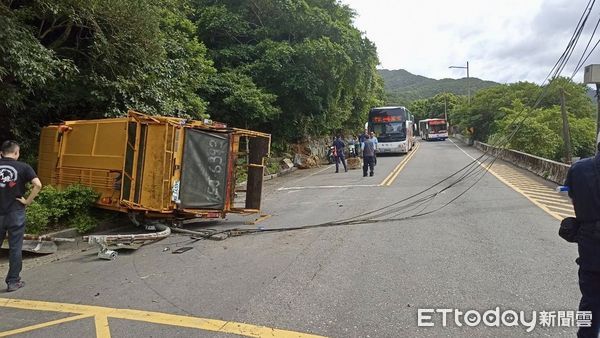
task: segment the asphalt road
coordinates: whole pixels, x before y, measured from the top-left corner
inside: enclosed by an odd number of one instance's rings
[[[580,297],[577,285],[576,247],[557,237],[558,221],[488,173],[462,196],[441,210],[419,217],[403,218],[437,209],[463,192],[478,177],[472,176],[424,203],[396,205],[396,212],[379,216],[380,222],[234,237],[223,241],[200,241],[191,243],[187,236],[175,236],[128,253],[123,251],[115,262],[98,260],[94,250],[75,253],[58,261],[32,267],[22,274],[28,286],[14,293],[0,293],[0,297],[73,304],[93,305],[118,309],[132,309],[235,322],[334,337],[465,336],[523,336],[527,326],[506,327],[457,326],[451,316],[444,328],[439,314],[432,317],[433,327],[418,327],[418,309],[450,309],[487,311],[492,309],[525,311],[528,321],[534,311],[575,311]],[[388,187],[379,185],[407,156],[379,157],[374,177],[363,177],[359,170],[335,174],[332,166],[297,172],[265,183],[263,210],[272,216],[255,225],[244,225],[245,219],[234,217],[210,226],[214,228],[239,226],[273,228],[315,224],[348,218],[387,206],[421,191],[467,165],[482,153],[470,148],[460,149],[450,141],[422,143]],[[230,336],[227,334],[119,318],[108,318],[111,337],[151,337]],[[36,311],[3,307],[0,299],[0,332],[67,317],[66,312]],[[107,336],[95,327],[92,317],[26,332],[21,336],[40,337],[56,336],[69,337]],[[539,324],[529,336],[557,336],[574,335],[574,327],[541,328]],[[179,255],[170,252],[180,246],[194,246],[192,250]]]

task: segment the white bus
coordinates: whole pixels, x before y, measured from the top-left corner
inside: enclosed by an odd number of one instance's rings
[[[377,153],[407,153],[414,147],[414,116],[404,107],[396,106],[394,107],[378,107],[374,108],[369,112],[368,127],[368,132],[374,132],[378,140]]]
[[[419,133],[422,140],[444,140],[448,138],[447,123],[445,119],[437,118],[432,119],[419,120]]]

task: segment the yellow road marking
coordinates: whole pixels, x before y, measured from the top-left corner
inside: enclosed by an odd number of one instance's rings
[[[266,215],[262,215],[253,221],[247,222],[248,225],[256,225],[256,224],[261,222],[273,216],[269,214],[264,214]]]
[[[567,208],[561,207],[550,205],[547,206],[557,212],[571,212],[573,211],[572,208]]]
[[[562,196],[555,192],[549,189],[545,190],[547,191],[539,190],[535,190],[524,188],[522,188],[522,190],[528,192],[528,193],[537,195],[542,196],[546,196],[550,198],[555,198],[560,199],[563,201],[567,202],[567,199],[563,199],[561,198]]]
[[[505,171],[497,171],[498,173],[503,175],[504,177],[514,179],[521,180],[526,179],[526,177],[521,175],[510,174],[508,171],[504,170]]]
[[[530,194],[532,198],[533,198],[540,201],[540,202],[544,202],[554,204],[560,205],[568,207],[572,210],[573,209],[572,204],[567,202],[563,200],[555,199],[547,197],[540,197],[533,195],[535,194]]]
[[[534,198],[541,201],[548,201],[565,204],[566,205],[572,206],[573,205],[569,202],[565,200],[558,197],[551,197],[545,194],[541,194],[532,192],[526,192]]]
[[[550,206],[554,206],[562,208],[568,211],[574,212],[572,211],[574,210],[572,206],[572,205],[566,203],[560,202],[537,198],[534,196],[531,197],[541,203],[545,203],[543,204]]]
[[[19,334],[39,329],[68,322],[92,317],[94,315],[88,314],[80,314],[82,315],[73,316],[60,319],[48,322],[33,325],[13,330],[0,332],[0,337],[7,337],[7,336]]]
[[[553,200],[562,202],[570,205],[571,203],[570,204],[567,200],[560,198],[560,197],[557,193],[551,194],[553,193],[545,193],[536,191],[532,191],[525,189],[521,189],[525,192],[536,198],[543,199],[551,199]]]
[[[379,185],[380,186],[389,186],[391,185],[408,162],[414,155],[420,146],[420,143],[416,143],[412,152],[405,157],[392,171]]]
[[[567,211],[573,211],[573,206],[569,204],[563,202],[547,201],[543,201],[550,207],[557,208],[561,208],[565,209],[565,207]]]
[[[530,192],[539,194],[551,196],[555,198],[560,198],[566,200],[570,200],[569,198],[562,194],[558,193],[554,190],[553,189],[548,187],[540,188],[536,188],[526,187],[520,186],[523,190],[530,191]],[[519,186],[519,185],[515,183],[515,185]]]
[[[518,192],[530,201],[540,208],[545,211],[556,219],[560,220],[564,219],[562,217],[557,214],[559,213],[554,212],[544,205],[537,201],[531,197],[524,191],[514,185],[507,180],[506,180],[498,174],[493,171],[492,169],[488,169],[489,172],[502,182],[513,189],[514,190]]]
[[[401,160],[398,164],[379,185],[379,186],[383,186],[403,164],[408,158],[408,154],[407,153],[406,157]]]
[[[110,330],[107,316],[95,316],[95,322],[96,334],[97,338],[109,338],[111,337],[110,332]]]
[[[526,187],[534,189],[548,189],[548,187],[544,185],[539,184],[530,182],[520,182],[515,185],[517,185],[521,187]]]
[[[477,162],[481,166],[503,183],[522,195],[524,197],[550,215],[558,220],[562,220],[564,218],[558,213],[551,210],[546,206],[529,196],[529,194],[522,189],[518,187],[502,177],[500,174],[491,169],[491,165],[485,165],[480,161],[476,159],[470,155],[460,147],[453,142],[459,149],[469,157]]]
[[[113,318],[145,322],[166,325],[198,329],[202,330],[234,334],[251,337],[313,338],[322,337],[321,336],[273,328],[242,323],[203,318],[169,314],[156,312],[95,306],[64,303],[56,303],[40,301],[0,298],[0,307],[13,308],[26,310],[45,311],[67,313],[76,313],[90,317],[101,317],[101,320],[96,319],[96,328],[98,337],[108,337],[102,336],[103,332],[98,330],[98,322],[102,322],[104,318]],[[106,320],[106,330],[108,330],[108,321]]]
[[[401,172],[408,162],[414,155],[418,149],[420,145],[420,143],[419,142],[415,148],[414,148],[412,152],[408,157],[407,159],[403,164],[396,172],[392,178],[385,184],[388,186],[390,186],[395,180],[399,174]]]

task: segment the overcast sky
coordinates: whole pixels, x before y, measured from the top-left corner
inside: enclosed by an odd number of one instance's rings
[[[564,50],[589,0],[499,0],[495,1],[473,0],[340,0],[356,11],[355,26],[377,45],[381,68],[392,69],[405,69],[412,73],[437,79],[466,77],[466,71],[462,69],[448,69],[450,65],[465,66],[469,60],[470,76],[505,83],[525,80],[539,83],[543,81]],[[597,3],[589,18],[576,50],[563,74],[570,76],[600,16],[600,3]],[[585,64],[600,63],[600,45]],[[583,70],[573,80],[583,82]],[[600,27],[592,45],[600,38]]]

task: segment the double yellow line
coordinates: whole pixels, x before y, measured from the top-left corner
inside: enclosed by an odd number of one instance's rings
[[[395,167],[392,171],[379,185],[380,186],[389,186],[391,185],[408,162],[414,155],[420,146],[420,143],[416,143],[412,151]]]

